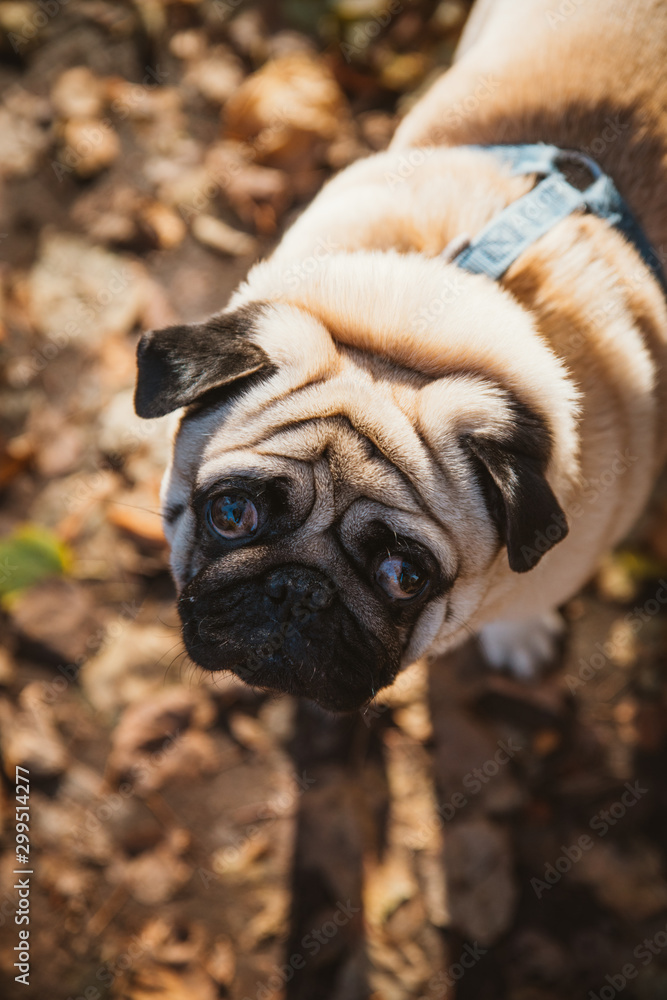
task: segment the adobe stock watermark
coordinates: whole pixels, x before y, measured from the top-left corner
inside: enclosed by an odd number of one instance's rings
[[[258,821],[245,828],[244,833],[221,851],[216,852],[212,870],[200,867],[196,870],[205,889],[209,888],[212,882],[217,881],[229,870],[233,868],[241,857],[246,846],[267,830],[268,826],[289,812],[297,800],[315,784],[316,779],[307,775],[305,769],[301,775],[293,774],[293,789],[280,793],[267,802],[257,815]]]
[[[108,306],[111,302],[125,291],[132,281],[132,275],[129,269],[121,267],[112,269],[110,279],[105,288],[99,289],[92,300],[84,304],[81,300],[77,300],[76,309],[76,318],[67,322],[61,332],[52,334],[47,342],[39,349],[33,348],[29,356],[22,358],[17,368],[16,381],[26,385],[64,350],[69,346],[71,340],[80,338],[89,327]]]
[[[129,971],[132,967],[147,951],[147,944],[135,934],[130,937],[129,942],[125,950],[113,958],[106,961],[98,968],[95,974],[96,981],[100,984],[100,988],[92,984],[88,986],[77,996],[69,995],[66,1000],[101,1000],[108,995],[108,991],[113,985],[116,979]]]
[[[246,0],[214,0],[212,7],[218,17],[225,20],[231,16]]]
[[[615,974],[609,974],[605,976],[606,984],[596,991],[590,990],[587,1000],[612,1000],[634,980],[639,976],[640,969],[633,963],[627,963]],[[667,949],[667,925],[664,930],[660,930],[651,938],[646,938],[633,950],[633,956],[639,961],[641,966],[646,967],[659,955]]]
[[[26,5],[26,14],[20,32],[8,32],[7,38],[15,53],[20,54],[23,48],[33,40],[40,29],[46,27],[50,20],[58,15],[61,9],[69,4],[70,0],[37,0],[36,4]]]
[[[554,861],[545,865],[543,878],[534,877],[530,879],[530,884],[538,899],[560,881],[584,855],[595,847],[596,841],[588,834],[582,834],[574,843],[568,846],[561,845],[562,854]],[[626,782],[624,791],[620,798],[607,809],[600,810],[589,822],[589,829],[599,838],[604,837],[650,790],[646,788],[642,788],[638,780],[633,784]]]
[[[446,971],[442,971],[430,979],[427,985],[428,997],[440,998],[444,999],[450,996],[450,990],[462,979],[466,972],[472,968],[487,954],[488,950],[481,947],[475,940],[473,943],[464,945],[458,960],[450,965]]]
[[[440,830],[468,805],[471,799],[480,793],[484,787],[497,776],[502,767],[506,766],[515,756],[525,748],[510,737],[506,740],[498,740],[496,753],[479,766],[472,769],[463,776],[461,783],[467,794],[462,791],[454,792],[448,801],[436,804],[435,815],[416,832],[406,839],[406,845],[413,850],[420,850],[433,832]]]
[[[607,116],[604,120],[604,127],[598,136],[591,142],[589,146],[581,146],[581,152],[589,156],[594,159],[600,156],[609,145],[616,141],[623,132],[627,131],[630,127],[629,122],[620,122],[620,113],[613,116]]]
[[[445,311],[447,307],[453,303],[466,288],[465,281],[460,277],[461,271],[451,271],[446,274],[441,286],[442,291],[426,305],[420,308],[413,324],[416,333],[424,333]]]
[[[557,28],[565,22],[583,6],[586,0],[562,0],[557,7],[549,9],[545,14],[547,22],[552,29]]]
[[[308,957],[313,958],[338,934],[339,930],[350,922],[356,914],[361,913],[361,906],[352,904],[349,899],[344,903],[338,900],[331,920],[325,921],[320,928],[314,928],[301,939],[301,947]],[[301,951],[290,956],[289,960],[282,966],[274,965],[274,971],[265,982],[257,981],[254,997],[246,996],[242,1000],[273,1000],[277,992],[294,977],[295,973],[305,968],[308,960]]]
[[[404,7],[400,0],[390,0],[386,7],[367,20],[355,24],[345,42],[340,43],[341,51],[347,63],[351,63],[354,57],[365,51],[373,39],[377,37],[383,30],[387,28],[395,16],[403,11]]]
[[[110,119],[106,118],[98,121],[88,123],[82,126],[78,132],[76,140],[68,142],[58,149],[56,158],[51,160],[51,166],[59,182],[62,183],[64,177],[73,173],[82,167],[82,173],[87,173],[85,166],[93,152],[100,149],[107,141],[107,151],[111,147],[111,157],[117,154],[119,150],[117,134]]]
[[[486,75],[480,79],[473,92],[447,109],[444,115],[443,123],[434,133],[429,146],[415,148],[399,155],[395,169],[384,173],[384,179],[392,191],[407,180],[437,152],[442,150],[442,146],[438,145],[441,139],[445,139],[450,131],[457,128],[478,109],[481,104],[495,94],[500,86],[500,81],[491,75]]]
[[[293,264],[281,273],[282,286],[292,291],[297,289],[308,276],[313,274],[321,265],[325,261],[331,257],[336,251],[341,249],[341,245],[335,242],[331,236],[318,238],[312,253],[299,262]],[[280,294],[282,288],[276,289],[276,293]]]
[[[610,660],[614,660],[619,654],[623,654],[628,647],[631,637],[635,635],[667,605],[667,580],[661,578],[658,582],[660,586],[653,597],[647,599],[643,605],[637,605],[625,615],[623,620],[630,628],[630,633],[626,630],[620,632],[620,636],[602,643],[597,641],[594,646],[594,652],[586,659],[580,656],[577,674],[568,673],[564,679],[571,693],[575,692],[598,674]]]

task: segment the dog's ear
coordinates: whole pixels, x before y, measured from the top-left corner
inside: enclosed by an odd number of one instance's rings
[[[516,422],[508,433],[499,438],[471,433],[465,435],[462,441],[472,455],[477,468],[486,503],[507,550],[509,565],[514,572],[521,573],[531,570],[546,552],[568,535],[568,527],[566,517],[545,476],[551,449],[550,435],[544,423],[532,413],[517,414]]]
[[[134,401],[136,413],[144,419],[159,417],[209,396],[217,400],[231,396],[242,389],[248,378],[259,373],[268,374],[272,367],[267,353],[250,339],[262,305],[250,304],[230,313],[217,315],[199,324],[179,325],[145,333],[140,340],[137,351],[138,370]]]

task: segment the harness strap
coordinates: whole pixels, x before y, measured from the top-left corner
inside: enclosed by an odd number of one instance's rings
[[[532,190],[511,204],[485,226],[466,248],[453,258],[453,263],[472,273],[484,274],[493,279],[499,279],[527,248],[559,222],[577,210],[588,211],[618,229],[634,246],[667,295],[667,283],[659,257],[611,179],[593,159],[579,152],[563,150],[548,144],[528,144],[524,145],[498,145],[469,147],[497,156],[510,166],[512,175],[536,174],[543,178]],[[562,168],[568,164],[587,170],[593,181],[586,189],[580,190],[566,178]]]

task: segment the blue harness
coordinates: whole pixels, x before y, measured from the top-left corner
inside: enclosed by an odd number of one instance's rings
[[[612,181],[591,158],[577,151],[567,151],[548,144],[526,144],[522,145],[497,145],[468,147],[493,154],[510,166],[512,175],[536,174],[542,178],[532,190],[510,205],[483,228],[480,233],[451,261],[466,271],[499,279],[526,249],[555,225],[576,210],[590,212],[616,228],[633,244],[650,271],[660,283],[667,297],[667,283],[659,257]],[[585,168],[592,178],[592,183],[582,191],[569,182],[561,168],[568,165],[572,168]]]

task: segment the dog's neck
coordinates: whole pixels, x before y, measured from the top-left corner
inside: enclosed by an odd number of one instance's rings
[[[399,127],[390,148],[405,153],[416,146],[546,142],[567,149],[577,149],[593,157],[616,184],[657,250],[667,249],[667,76],[663,70],[667,59],[667,7],[658,0],[587,0],[563,16],[551,0],[497,0],[481,5],[463,40],[460,58],[417,103]]]
[[[253,299],[311,303],[332,300],[325,324],[335,317],[337,326],[358,327],[360,314],[369,310],[364,349],[385,352],[384,319],[390,307],[398,314],[385,320],[396,329],[396,345],[406,340],[416,344],[440,336],[443,357],[450,354],[449,334],[437,324],[414,325],[431,303],[432,291],[406,316],[402,300],[410,289],[404,288],[400,272],[353,262],[360,252],[380,261],[384,257],[436,258],[463,233],[473,238],[489,221],[533,187],[533,177],[511,176],[495,158],[467,148],[433,149],[382,153],[358,162],[330,182],[288,232],[270,259],[255,266],[231,302],[230,309]],[[667,312],[662,290],[634,248],[602,220],[588,214],[567,217],[524,252],[499,281],[533,317],[538,331],[581,384],[586,384],[591,370],[580,368],[583,343],[607,343],[615,329],[633,330],[636,315],[644,316],[642,331],[636,331],[638,353],[644,350],[644,343],[667,364],[663,333],[667,325]],[[446,301],[453,268],[441,261],[440,298]],[[493,320],[485,334],[496,340],[499,357],[504,357],[498,325]],[[417,267],[409,280],[419,285],[422,273]],[[400,304],[393,294],[396,281],[403,290]],[[667,397],[660,400],[663,419],[667,419]],[[351,258],[343,281],[339,265]],[[436,261],[429,260],[429,276]]]
[[[464,247],[528,197],[536,194],[534,174],[513,174],[501,158],[474,147],[432,148],[378,154],[358,162],[330,182],[285,236],[270,259],[254,267],[234,304],[254,298],[282,298],[295,292],[337,254],[362,250],[414,253],[462,264],[469,253]],[[481,271],[506,283],[530,262],[533,252],[532,242],[536,243],[545,233],[540,232],[508,256],[506,271]],[[599,243],[594,234],[608,231],[608,220],[594,217],[582,228],[578,212],[559,231],[578,229],[580,240]],[[642,281],[650,286],[654,280],[642,258],[642,250],[637,241],[628,262],[633,288]],[[578,252],[560,269],[568,283],[586,281],[580,270]],[[562,218],[548,219],[547,231],[560,225]],[[608,253],[608,243],[597,247],[603,257]],[[661,254],[651,252],[651,263]]]

